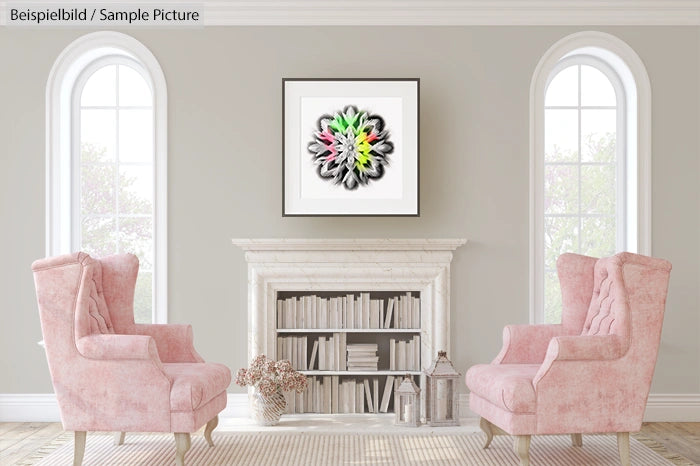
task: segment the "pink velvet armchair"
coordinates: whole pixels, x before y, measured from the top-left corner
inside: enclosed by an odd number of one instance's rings
[[[204,436],[212,447],[211,433],[218,423],[218,414],[225,408],[227,399],[226,390],[231,380],[230,370],[224,365],[205,362],[194,349],[192,329],[189,325],[134,324],[133,300],[139,260],[132,254],[123,254],[95,259],[82,252],[34,261],[32,265],[47,359],[64,429],[75,432],[74,465],[80,465],[83,458],[87,431],[117,431],[116,444],[123,444],[125,432],[174,432],[176,442],[176,463],[183,466],[185,454],[190,447],[190,434],[206,424]]]
[[[564,254],[558,259],[557,268],[562,290],[562,323],[555,325],[511,325],[504,328],[502,350],[491,364],[472,366],[466,374],[466,383],[470,390],[470,408],[481,416],[481,427],[487,436],[484,448],[488,447],[494,434],[508,434],[516,436],[514,447],[522,465],[528,465],[530,437],[536,434],[571,434],[573,446],[582,446],[582,433],[616,433],[621,464],[630,465],[629,434],[640,429],[657,356],[671,265],[668,261],[629,253],[621,253],[611,257],[600,259],[573,254]]]

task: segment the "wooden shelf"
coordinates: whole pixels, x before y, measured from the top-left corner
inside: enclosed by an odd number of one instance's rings
[[[401,376],[407,374],[416,375],[420,375],[423,371],[409,370],[401,371],[393,370],[395,371],[388,370],[366,371],[332,371],[310,370],[299,370],[303,375],[322,376],[342,375],[355,376],[372,376],[395,375]]]
[[[370,329],[355,329],[351,328],[345,329],[300,329],[292,328],[288,329],[284,328],[275,329],[277,333],[420,333],[422,329],[411,328],[413,329],[396,329],[392,328],[386,329],[379,328],[379,329],[374,328]]]

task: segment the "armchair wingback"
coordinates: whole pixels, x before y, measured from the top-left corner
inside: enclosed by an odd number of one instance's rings
[[[466,373],[466,382],[470,390],[470,408],[482,417],[482,428],[487,434],[487,447],[496,427],[518,438],[521,464],[528,464],[527,451],[531,434],[574,434],[574,444],[580,444],[580,433],[617,432],[623,465],[629,450],[628,433],[640,430],[658,351],[671,264],[667,261],[630,253],[621,253],[611,257],[599,259],[573,254],[562,254],[557,263],[562,292],[562,323],[551,325],[507,325],[503,332],[503,348],[490,365],[475,365]]]
[[[84,253],[75,253],[35,261],[32,266],[34,276],[42,330],[51,378],[57,398],[64,430],[76,431],[76,464],[80,464],[83,455],[86,431],[121,431],[120,444],[124,439],[123,432],[174,432],[176,437],[178,464],[184,464],[184,455],[190,444],[189,434],[207,423],[205,435],[211,446],[211,432],[218,421],[217,414],[226,407],[226,390],[231,380],[230,369],[220,364],[206,363],[194,349],[192,329],[190,325],[175,325],[135,324],[133,313],[133,299],[139,259],[130,254],[117,255],[97,260]]]

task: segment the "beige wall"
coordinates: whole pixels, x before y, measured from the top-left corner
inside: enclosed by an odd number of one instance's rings
[[[560,38],[582,28],[558,27],[330,28],[239,28],[176,30],[128,30],[154,52],[167,78],[169,94],[169,279],[170,322],[192,322],[197,346],[204,357],[237,368],[246,364],[246,267],[242,252],[229,243],[232,237],[466,237],[471,241],[455,254],[452,271],[452,359],[463,374],[470,364],[489,360],[499,351],[502,325],[528,321],[528,209],[529,85],[534,68],[545,50]],[[421,218],[281,218],[281,77],[353,77],[421,77]],[[657,393],[700,393],[699,249],[698,82],[698,28],[689,27],[621,27],[597,29],[615,34],[634,48],[647,66],[653,93],[653,251],[674,263],[662,343],[653,389]],[[0,270],[0,393],[42,393],[51,391],[47,365],[36,342],[41,338],[30,268],[31,261],[44,255],[45,85],[52,63],[64,47],[87,30],[37,30],[0,28],[0,210],[3,265]]]

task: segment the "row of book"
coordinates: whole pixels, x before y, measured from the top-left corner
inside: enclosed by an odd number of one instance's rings
[[[319,336],[313,343],[310,358],[308,354],[308,348],[309,336],[277,336],[277,359],[288,359],[295,370],[347,371],[377,371],[379,366],[378,343],[347,343],[347,334],[336,332],[331,337]],[[389,370],[421,370],[420,359],[420,338],[417,334],[407,340],[389,338]]]
[[[313,343],[311,354],[308,360],[308,336],[277,336],[277,349],[278,347],[277,359],[288,359],[291,363],[293,368],[297,370],[317,370],[340,371],[348,370],[346,354],[346,345],[347,334],[343,333],[333,333],[332,337],[320,336]]]
[[[420,363],[420,337],[416,335],[410,340],[399,340],[392,338],[389,341],[390,356],[389,359],[389,370],[421,370]]]
[[[379,377],[359,379],[335,376],[307,377],[307,390],[299,394],[295,392],[286,392],[285,396],[287,403],[287,413],[320,413],[324,414],[349,413],[387,413],[393,392],[398,386],[400,378],[388,375],[381,388]]]
[[[420,298],[411,295],[410,291],[404,295],[386,299],[370,299],[370,293],[361,293],[357,296],[350,294],[340,297],[324,298],[313,295],[286,298],[277,300],[277,329],[375,329],[404,328],[409,329],[420,328]]]

